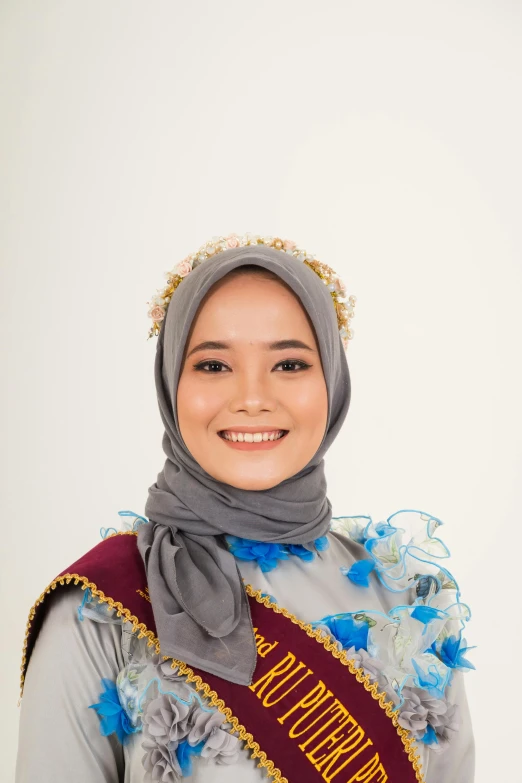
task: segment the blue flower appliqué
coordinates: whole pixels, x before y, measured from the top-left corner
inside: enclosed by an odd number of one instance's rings
[[[297,556],[305,562],[311,562],[315,556],[313,551],[307,549],[301,545],[290,544],[288,547],[290,554]]]
[[[455,636],[449,636],[442,641],[437,640],[432,644],[431,649],[442,661],[449,668],[466,671],[470,669],[475,669],[474,665],[464,657],[467,651],[474,648],[466,647],[466,642],[462,638]]]
[[[254,541],[241,538],[235,536],[227,535],[225,537],[230,550],[235,557],[241,560],[250,561],[256,560],[262,571],[267,572],[275,568],[278,564],[279,560],[288,559],[288,554],[285,548],[281,545]]]
[[[374,570],[375,566],[374,560],[364,559],[355,562],[349,569],[342,567],[340,568],[341,572],[345,575],[355,584],[364,587],[369,587],[369,574]]]
[[[238,559],[248,561],[256,561],[263,572],[271,571],[278,565],[279,561],[288,559],[289,555],[294,555],[306,562],[312,561],[315,556],[315,552],[305,546],[292,544],[286,545],[250,540],[226,534],[225,539],[232,554]],[[314,541],[313,545],[316,551],[323,551],[328,548],[329,544],[327,537],[323,536]]]
[[[437,663],[437,657],[433,654],[433,664],[429,664],[423,669],[415,659],[412,659],[412,663],[417,675],[418,683],[419,687],[426,690],[433,697],[437,699],[444,699],[444,694],[446,687],[451,682],[451,670],[441,671],[440,667]]]
[[[101,718],[100,731],[103,736],[107,736],[116,733],[120,743],[125,744],[129,739],[129,735],[139,730],[134,727],[120,702],[117,689],[116,684],[107,678],[103,678],[102,683],[104,690],[100,695],[100,703],[89,705],[89,708],[93,708]]]
[[[354,647],[356,651],[362,648],[367,651],[369,629],[372,622],[366,615],[359,613],[355,615],[350,613],[343,613],[325,617],[317,623],[313,623],[314,626],[321,625],[325,626],[330,630],[332,634],[342,645],[345,650]]]
[[[176,752],[177,759],[181,769],[182,774],[185,778],[192,774],[192,757],[201,755],[201,752],[205,744],[205,740],[200,741],[199,743],[193,746],[186,740],[182,740],[179,744],[175,752]]]
[[[411,617],[425,624],[427,624],[433,620],[436,619],[444,618],[445,613],[435,608],[429,606],[419,605],[411,612]]]

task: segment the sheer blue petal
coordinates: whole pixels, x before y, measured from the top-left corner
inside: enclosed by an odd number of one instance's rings
[[[375,569],[375,564],[373,560],[360,560],[353,564],[350,569],[341,568],[342,573],[346,575],[354,584],[365,587],[369,587],[369,574]]]

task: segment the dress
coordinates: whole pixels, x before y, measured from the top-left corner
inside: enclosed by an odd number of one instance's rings
[[[334,517],[331,528],[313,552],[302,547],[285,548],[230,538],[229,543],[245,582],[262,591],[302,621],[314,624],[332,636],[390,695],[400,710],[401,724],[417,738],[425,783],[472,783],[474,776],[474,742],[462,674],[472,666],[464,657],[466,649],[460,631],[469,616],[455,580],[438,562],[449,554],[435,532],[441,521],[417,510],[398,512],[377,525],[368,517]],[[152,780],[176,783],[189,775],[193,783],[255,783],[269,779],[219,714],[167,663],[153,652],[132,626],[80,588],[73,585],[56,591],[36,641],[25,679],[15,783],[49,783],[72,778],[77,783],[141,783]],[[135,525],[145,521],[136,515]]]

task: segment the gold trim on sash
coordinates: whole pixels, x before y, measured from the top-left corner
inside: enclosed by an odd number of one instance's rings
[[[247,594],[266,607],[284,616],[321,644],[348,669],[379,704],[389,717],[402,741],[419,783],[426,783],[422,771],[422,766],[414,739],[407,730],[401,727],[393,703],[387,700],[387,693],[378,691],[378,683],[370,684],[370,675],[364,675],[361,669],[356,668],[352,659],[348,658],[344,650],[339,651],[336,645],[327,634],[300,620],[290,612],[276,603],[272,602],[268,596],[262,596],[262,590],[256,590],[249,584],[244,584]],[[70,584],[73,579],[75,585],[82,583],[81,590],[88,589],[102,603],[107,603],[110,608],[115,608],[118,616],[131,623],[133,632],[139,631],[138,638],[148,637],[147,646],[154,646],[156,654],[161,654],[159,640],[142,622],[119,602],[107,596],[85,577],[74,573],[65,573],[53,580],[43,592],[31,608],[26,627],[22,656],[19,706],[22,698],[27,659],[26,658],[29,636],[37,608],[58,585]],[[227,721],[232,725],[232,729],[252,752],[252,758],[259,758],[257,766],[265,768],[268,775],[277,783],[289,783],[252,736],[233,714],[231,710],[211,687],[185,663],[167,656],[162,656],[164,660],[172,660],[171,668],[178,667],[180,672],[200,692],[208,699],[211,706],[215,707],[224,714]],[[117,535],[138,535],[133,531],[123,531],[111,534],[108,538]]]
[[[75,573],[66,573],[53,580],[39,597],[31,608],[26,626],[22,655],[20,690],[20,698],[22,697],[25,677],[27,645],[37,607],[42,604],[46,596],[59,585],[69,584],[74,579],[75,586],[82,582],[81,590],[89,589],[92,593],[102,603],[107,603],[110,608],[116,608],[118,618],[122,616],[131,623],[133,632],[139,630],[138,638],[148,637],[147,646],[155,645],[155,652],[160,655],[160,648],[159,641],[152,631],[148,630],[146,626],[134,615],[119,602],[104,594],[104,592],[98,589],[95,583],[89,581],[87,577],[81,576]]]
[[[160,654],[160,647],[158,638],[127,609],[110,597],[105,595],[96,585],[87,578],[76,574],[66,573],[52,581],[36,601],[30,611],[25,634],[21,670],[20,701],[22,697],[25,675],[27,646],[32,623],[38,606],[44,602],[46,596],[59,585],[69,584],[74,579],[75,586],[82,582],[82,590],[90,589],[93,595],[97,597],[99,601],[115,608],[118,616],[123,616],[128,621],[132,623],[133,631],[139,630],[138,638],[148,637],[147,646],[155,645],[155,652]],[[183,674],[187,673],[187,681],[194,683],[197,690],[202,692],[209,697],[211,706],[216,706],[225,716],[227,721],[233,726],[232,730],[238,732],[239,737],[252,752],[252,757],[261,759],[257,766],[266,768],[268,775],[274,779],[275,783],[289,783],[287,778],[283,777],[281,772],[267,756],[253,737],[232,713],[232,712],[209,686],[187,666],[182,662],[173,661],[171,667],[179,665]],[[169,660],[170,656],[163,656],[163,660]]]

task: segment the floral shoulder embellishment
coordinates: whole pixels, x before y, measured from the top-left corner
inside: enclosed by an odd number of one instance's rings
[[[121,703],[116,684],[107,678],[103,678],[102,683],[104,690],[99,696],[100,702],[95,704],[89,705],[89,708],[93,708],[101,718],[100,727],[100,731],[103,736],[107,736],[116,733],[120,743],[125,744],[127,743],[131,734],[140,729],[133,725],[129,716]]]
[[[461,594],[456,578],[439,562],[450,557],[450,551],[435,532],[443,523],[439,519],[421,511],[401,510],[392,515],[384,522],[375,523],[367,516],[337,517],[332,520],[331,530],[345,536],[364,547],[366,556],[349,567],[341,567],[341,572],[354,584],[361,588],[361,601],[364,602],[364,591],[375,577],[389,592],[397,594],[398,602],[388,613],[361,610],[357,612],[327,616],[314,623],[337,640],[341,648],[349,650],[353,657],[388,694],[397,706],[400,724],[411,732],[414,737],[439,753],[445,748],[460,724],[457,705],[450,705],[448,693],[455,671],[467,672],[475,667],[466,656],[470,650],[462,633],[471,616],[469,606],[461,601]]]
[[[268,543],[245,539],[226,534],[225,539],[229,549],[236,558],[245,561],[256,561],[263,572],[267,572],[276,568],[280,561],[288,559],[290,555],[295,556],[306,562],[312,561],[315,557],[316,553],[327,549],[329,545],[327,537],[323,536],[310,543],[305,545]]]
[[[100,718],[100,733],[105,736],[115,733],[122,744],[126,745],[133,734],[141,734],[142,761],[147,779],[168,782],[191,775],[193,770],[193,760],[198,757],[212,759],[219,764],[233,764],[237,762],[243,744],[227,727],[225,715],[218,710],[208,705],[169,661],[163,661],[158,654],[149,655],[145,652],[145,657],[129,664],[120,671],[115,682],[105,679],[101,680],[104,690],[100,695],[100,702],[92,705]]]

